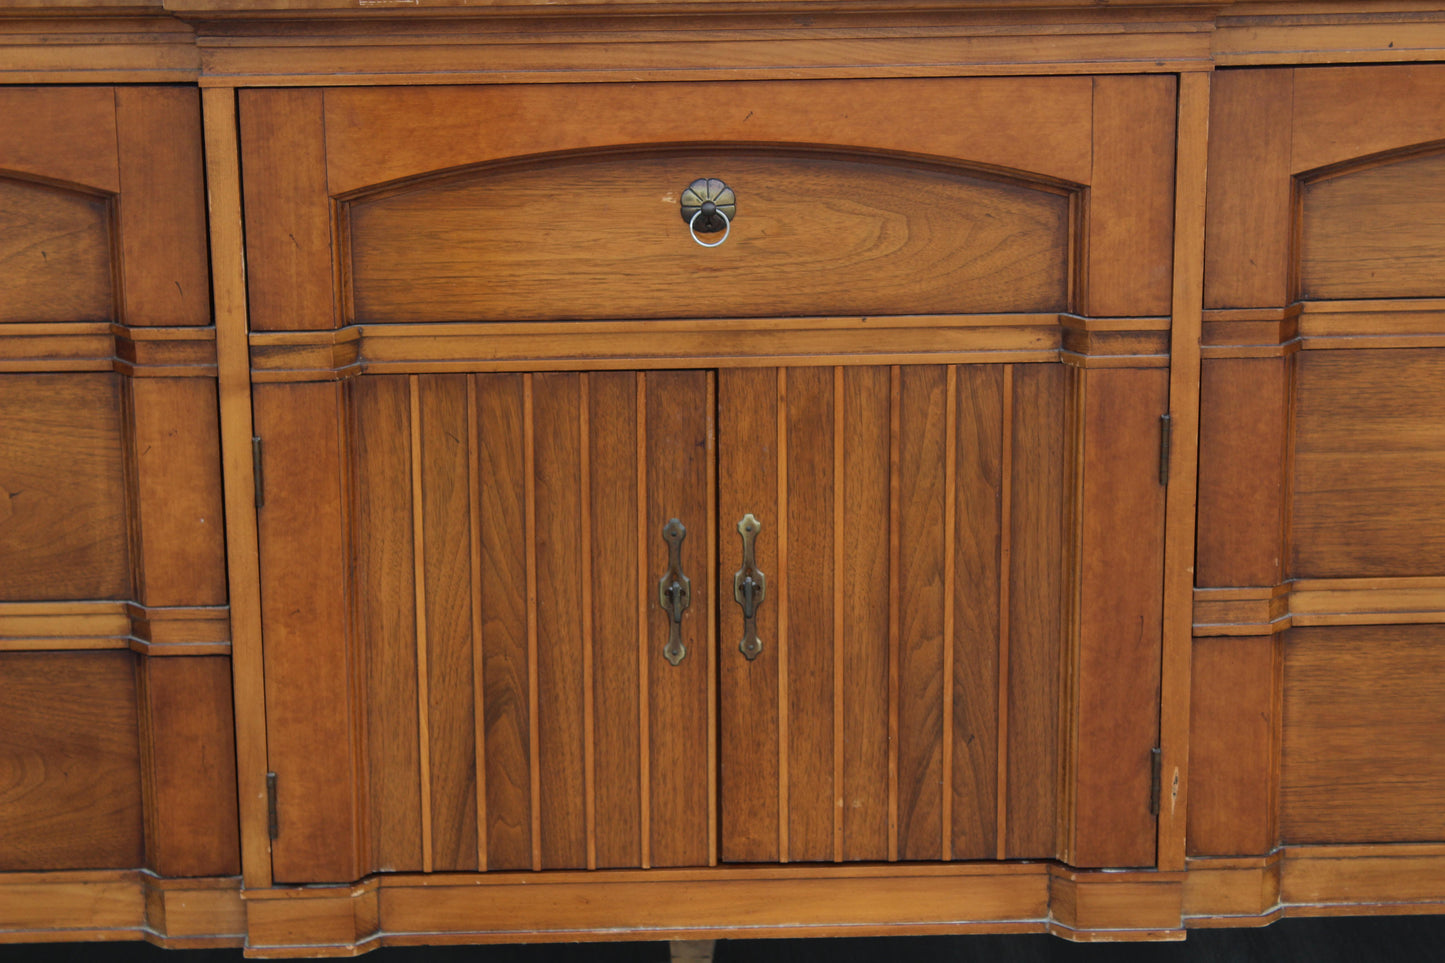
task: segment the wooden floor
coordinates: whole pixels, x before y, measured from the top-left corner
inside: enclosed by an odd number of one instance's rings
[[[714,963],[879,963],[905,960],[909,963],[1126,963],[1387,963],[1439,960],[1445,946],[1445,916],[1289,919],[1261,929],[1193,931],[1184,943],[1120,944],[1073,944],[1047,935],[890,938],[847,940],[807,940],[718,941]],[[666,942],[541,946],[511,946],[381,949],[362,958],[372,963],[661,963],[670,959]],[[240,963],[240,950],[167,951],[142,943],[107,944],[0,945],[0,963]]]

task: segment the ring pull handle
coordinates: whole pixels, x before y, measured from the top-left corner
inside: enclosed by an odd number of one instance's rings
[[[742,538],[743,546],[742,567],[734,574],[734,597],[742,609],[744,624],[743,636],[738,649],[751,662],[762,652],[762,644],[756,630],[756,612],[766,596],[766,575],[756,566],[754,540],[762,524],[749,512],[738,523],[737,528]]]
[[[670,619],[669,639],[663,651],[664,657],[674,666],[678,665],[686,655],[686,649],[682,642],[680,625],[683,614],[690,604],[690,579],[682,572],[681,559],[681,546],[686,534],[685,526],[676,518],[672,518],[663,526],[662,535],[669,546],[669,567],[658,583],[659,604]]]
[[[730,235],[731,223],[736,217],[736,198],[734,190],[718,178],[699,178],[682,191],[680,198],[681,216],[687,222],[692,239],[701,246],[709,248],[720,246]],[[723,237],[715,242],[704,241],[699,235],[715,234],[722,231]]]

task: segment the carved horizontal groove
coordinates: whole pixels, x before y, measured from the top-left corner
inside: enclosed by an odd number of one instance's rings
[[[1293,627],[1337,625],[1406,624],[1445,622],[1445,577],[1414,578],[1322,579],[1295,580],[1272,587],[1195,589],[1193,634],[1198,637],[1269,635]]]
[[[744,11],[680,4],[652,15],[589,19],[589,32],[562,16],[531,16],[526,4],[507,6],[511,17],[434,17],[389,21],[385,30],[337,19],[311,21],[282,32],[261,20],[214,20],[202,24],[203,83],[278,85],[323,81],[330,84],[518,82],[552,79],[561,71],[576,82],[648,80],[793,78],[1033,74],[1045,66],[1054,73],[1167,72],[1208,67],[1209,23],[1166,11],[1130,12],[1111,23],[1097,11],[1080,11],[1062,19],[1057,11],[1010,9],[1006,14],[907,11],[908,21],[899,23],[882,4],[860,14],[819,11],[808,27],[798,27],[795,9],[763,12],[754,4]],[[367,47],[365,70],[357,70],[354,48],[361,43]]]
[[[0,81],[10,84],[70,83],[188,83],[196,81],[200,71],[200,57],[192,29],[177,19],[151,16],[118,16],[107,18],[29,18],[0,21]]]
[[[1206,358],[1280,357],[1300,350],[1379,348],[1445,347],[1445,299],[1380,299],[1364,300],[1304,301],[1282,308],[1224,309],[1208,310],[1203,313],[1202,356]]]
[[[0,651],[23,651],[128,649],[147,656],[227,655],[231,651],[229,607],[149,607],[126,601],[0,602]]]
[[[1219,66],[1282,64],[1290,65],[1433,60],[1445,58],[1445,24],[1437,12],[1391,13],[1388,23],[1356,14],[1318,14],[1299,16],[1222,16],[1217,20],[1213,43],[1214,62]]]
[[[215,331],[212,327],[141,327],[98,322],[69,323],[24,323],[0,325],[0,372],[37,372],[112,371],[133,377],[214,377],[216,373]]]
[[[163,879],[143,870],[83,871],[0,873],[0,906],[5,907],[0,944],[54,941],[144,939],[156,945],[178,949],[242,945],[246,927],[239,877]]]
[[[1167,366],[1167,319],[1075,319],[1074,346],[1090,353],[1064,350],[1067,329],[1055,314],[789,319],[726,319],[678,322],[658,321],[353,325],[333,331],[251,334],[250,339],[254,382],[337,380],[368,373],[418,373],[549,370],[584,370],[933,363],[993,363],[1066,361],[1084,366]]]

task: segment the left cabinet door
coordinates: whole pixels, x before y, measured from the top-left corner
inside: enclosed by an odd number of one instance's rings
[[[239,871],[213,327],[211,323],[198,94],[192,87],[0,88],[0,423],[0,752],[0,871],[136,868],[173,876],[231,875]]]
[[[259,514],[269,760],[278,777],[274,877],[283,882],[341,881],[379,872],[706,865],[711,853],[710,693],[713,679],[709,479],[714,475],[711,371],[369,374],[343,381],[256,384],[255,425],[264,442],[264,501]],[[686,528],[678,558],[691,592],[678,629],[685,656],[674,666],[662,657],[671,625],[658,603],[658,582],[671,563],[663,528],[674,518]]]

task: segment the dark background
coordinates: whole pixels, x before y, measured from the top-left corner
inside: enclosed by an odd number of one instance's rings
[[[1445,916],[1286,919],[1264,928],[1192,931],[1183,943],[1074,944],[1048,935],[765,940],[718,941],[715,963],[876,963],[900,961],[911,963],[1104,963],[1235,963],[1372,963],[1445,960]],[[416,948],[383,948],[360,957],[368,963],[662,963],[670,959],[667,943],[593,943],[549,945]],[[241,950],[163,950],[144,943],[0,945],[1,963],[240,963]]]

